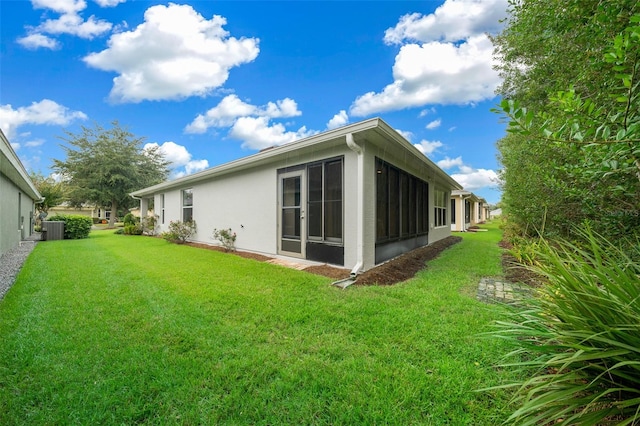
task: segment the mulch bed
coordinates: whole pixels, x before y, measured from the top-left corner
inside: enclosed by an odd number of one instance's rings
[[[443,251],[462,240],[460,236],[449,236],[430,245],[418,248],[404,254],[371,269],[358,276],[355,285],[391,285],[402,282],[414,277],[416,273],[425,268],[425,263],[436,258]]]
[[[430,245],[418,248],[399,256],[369,270],[359,275],[355,285],[393,285],[413,278],[415,274],[426,267],[426,262],[434,259],[443,251],[462,240],[460,236],[449,236]],[[502,256],[502,265],[506,281],[514,283],[522,283],[532,286],[540,286],[541,279],[538,275],[517,264],[515,258],[508,253],[509,245],[506,241],[498,243],[502,248],[506,249]],[[305,268],[304,271],[337,280],[348,278],[350,274],[350,270],[327,265],[318,265]],[[261,261],[269,261],[272,257],[255,253],[240,251],[227,252],[241,257]],[[199,243],[186,243],[187,245],[204,249],[225,252],[223,247]]]

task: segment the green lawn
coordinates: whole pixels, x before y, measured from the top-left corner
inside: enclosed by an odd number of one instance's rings
[[[334,288],[326,278],[218,252],[170,244],[161,239],[115,235],[110,231],[93,231],[89,239],[39,243],[19,274],[17,282],[0,303],[0,424],[403,424],[495,425],[509,416],[508,394],[503,391],[475,392],[506,380],[509,373],[492,367],[506,350],[502,342],[476,336],[505,314],[504,308],[475,301],[475,290],[480,276],[500,275],[500,231],[492,225],[489,232],[463,234],[464,240],[442,254],[414,279],[396,286]]]

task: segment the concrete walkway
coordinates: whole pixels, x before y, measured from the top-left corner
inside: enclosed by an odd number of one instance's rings
[[[510,283],[498,278],[482,278],[479,283],[478,287],[477,296],[478,300],[490,303],[500,303],[513,304],[533,294],[532,288],[522,284]]]

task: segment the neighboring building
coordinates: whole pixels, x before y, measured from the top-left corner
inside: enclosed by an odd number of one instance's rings
[[[471,192],[464,190],[455,190],[451,192],[450,201],[450,217],[451,231],[459,231],[464,232],[472,226],[482,221],[480,218],[482,218],[484,213],[483,200]]]
[[[0,255],[15,247],[23,240],[32,234],[34,223],[35,202],[41,200],[42,198],[3,132],[0,129]]]
[[[461,186],[380,118],[374,118],[283,145],[185,177],[136,191],[130,195],[141,200],[141,214],[145,216],[150,200],[154,202],[160,232],[167,230],[170,221],[196,220],[197,230],[193,241],[215,244],[212,235],[214,229],[230,228],[237,233],[236,247],[241,250],[305,259],[343,266],[357,273],[412,249],[450,236],[448,202],[451,190]]]
[[[502,209],[500,208],[498,208],[490,212],[490,218],[494,218],[501,217],[502,213]]]

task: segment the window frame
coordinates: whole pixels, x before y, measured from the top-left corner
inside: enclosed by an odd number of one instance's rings
[[[434,191],[434,228],[440,228],[445,227],[449,224],[447,220],[447,213],[448,209],[446,199],[447,201],[447,191],[440,189],[436,188]]]
[[[414,238],[421,236],[428,235],[429,229],[429,183],[377,157],[375,159],[376,186],[375,190],[376,198],[375,202],[376,244],[380,244]]]
[[[343,245],[344,240],[344,161],[342,156],[315,161],[306,165],[306,190],[307,194],[306,205],[306,215],[307,221],[306,232],[307,241],[317,243],[336,245]],[[338,212],[339,216],[337,220],[339,231],[339,236],[333,235],[329,236],[328,215]],[[333,187],[328,180],[334,176],[329,176],[329,167],[334,165],[339,162],[340,178],[340,182]],[[312,182],[318,170],[320,171],[320,189],[314,186],[317,182]],[[332,190],[339,193],[339,196],[332,199],[327,199]],[[312,235],[312,232],[316,232],[319,224],[319,235]],[[337,204],[340,206],[335,210],[328,211]],[[313,223],[319,216],[320,224]],[[320,198],[317,197],[319,192]]]
[[[181,191],[181,213],[183,223],[190,222],[194,222],[193,215],[193,188],[187,188],[182,190]],[[190,212],[189,217],[190,215],[190,220],[185,220],[185,213],[188,209]],[[188,205],[185,200],[188,200],[187,194],[191,194],[190,201]]]

